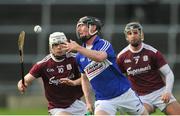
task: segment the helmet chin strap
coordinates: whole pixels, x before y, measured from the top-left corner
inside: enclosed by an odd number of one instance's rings
[[[85,36],[81,37],[81,41],[84,43],[85,43],[95,35],[90,35],[92,36]]]
[[[88,31],[90,35],[91,36],[85,36],[81,37],[81,41],[84,43],[85,43],[95,35],[97,35],[95,34],[99,31],[97,30],[94,32],[93,33],[90,31],[92,27],[92,25],[89,25],[89,30]]]

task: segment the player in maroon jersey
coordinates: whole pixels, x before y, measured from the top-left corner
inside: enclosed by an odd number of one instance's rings
[[[62,47],[63,43],[67,40],[65,35],[61,32],[55,32],[49,36],[49,42],[50,54],[48,55],[40,61],[33,65],[33,66],[27,75],[24,77],[25,81],[25,86],[23,86],[22,81],[22,80],[19,81],[17,86],[18,86],[19,91],[23,93],[26,89],[31,83],[34,79],[41,77],[44,84],[45,94],[46,97],[48,101],[48,106],[49,114],[54,115],[81,115],[86,113],[86,106],[80,99],[83,95],[82,89],[80,83],[81,85],[80,75],[76,62],[75,58],[72,53],[66,53],[66,52]]]
[[[131,82],[133,88],[137,93],[140,97],[146,108],[149,112],[150,113],[154,112],[154,111],[156,107],[160,109],[163,112],[170,115],[177,114],[175,115],[180,114],[180,105],[175,98],[172,93],[173,86],[174,82],[174,75],[172,71],[160,52],[158,50],[147,44],[143,43],[144,38],[144,34],[142,28],[142,26],[137,22],[131,22],[126,25],[124,33],[129,44],[129,45],[122,50],[118,55],[117,58],[117,62],[122,72],[127,74],[128,78]]]

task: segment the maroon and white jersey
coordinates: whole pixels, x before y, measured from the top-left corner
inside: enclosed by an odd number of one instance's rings
[[[138,51],[133,51],[130,47],[130,45],[125,48],[118,54],[117,58],[117,62],[122,72],[127,74],[128,76],[128,78],[131,82],[133,90],[135,90],[136,91],[138,95],[144,95],[148,94],[165,86],[164,81],[163,81],[159,71],[159,67],[160,68],[167,63],[160,52],[151,46],[144,43],[142,43],[142,46],[140,50]]]
[[[69,86],[64,84],[60,84],[59,79],[62,78],[68,78],[72,80],[76,80],[76,79],[80,78],[80,75],[76,61],[72,54],[66,54],[66,56],[64,59],[60,60],[56,60],[51,53],[43,59],[35,64],[32,68],[29,73],[36,77],[36,78],[41,77],[44,83],[45,95],[48,101],[48,109],[57,108],[66,108],[70,106],[74,101],[81,98],[83,94],[82,89],[80,85],[76,86]]]

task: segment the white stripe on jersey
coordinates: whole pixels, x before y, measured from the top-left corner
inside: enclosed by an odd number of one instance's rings
[[[121,51],[120,52],[117,56],[118,57],[122,54],[129,50],[128,46],[126,47]]]
[[[158,50],[151,46],[146,44],[142,44],[145,46],[143,46],[144,48],[154,52],[155,54]]]
[[[110,43],[104,40],[101,41],[104,41],[104,44],[100,50],[101,51],[105,51],[109,48],[110,44]]]
[[[51,57],[49,53],[47,56],[40,61],[37,62],[37,64],[40,64],[46,62],[50,59],[51,59]]]

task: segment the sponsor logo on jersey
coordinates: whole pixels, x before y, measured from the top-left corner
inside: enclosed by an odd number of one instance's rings
[[[54,72],[54,69],[50,68],[46,68],[48,69],[45,71],[50,72]]]
[[[107,60],[106,60],[102,62],[97,62],[93,61],[89,64],[86,66],[84,70],[89,80],[93,79],[95,77],[105,70],[105,69],[111,65],[113,64],[109,61]]]
[[[49,84],[58,85],[59,83],[59,79],[56,79],[55,76],[51,77],[49,80]]]
[[[131,70],[133,69],[130,67],[127,69],[127,74],[130,75],[134,75],[132,76],[139,74],[145,73],[149,71],[150,69],[151,71],[151,67],[148,63],[148,66],[141,68]]]

